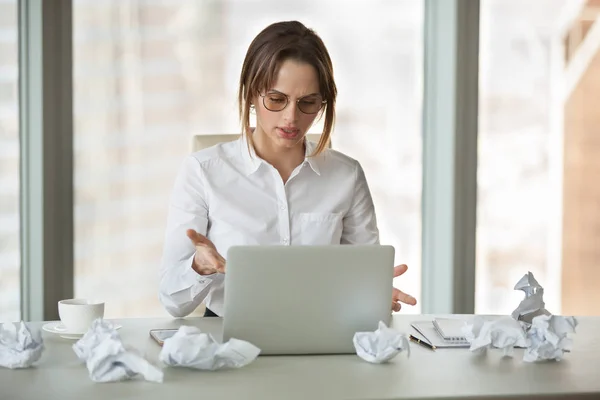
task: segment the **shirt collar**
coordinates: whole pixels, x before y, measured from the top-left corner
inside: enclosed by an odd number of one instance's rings
[[[246,175],[250,175],[255,172],[259,167],[263,160],[258,157],[253,147],[249,146],[249,144],[245,135],[242,135],[240,139],[240,149],[244,163]]]
[[[314,151],[316,147],[316,143],[308,141],[305,137],[304,142],[305,140],[305,163],[308,162],[308,163],[315,173],[320,176],[321,175],[318,160],[318,156],[309,157]]]
[[[258,156],[253,148],[249,146],[245,135],[242,135],[240,142],[240,148],[244,162],[245,170],[247,175],[250,175],[256,171],[264,161]],[[305,144],[305,158],[304,163],[309,165],[314,172],[318,175],[321,175],[317,157],[309,157],[314,151],[316,147],[315,143],[309,141],[305,138],[304,140]]]

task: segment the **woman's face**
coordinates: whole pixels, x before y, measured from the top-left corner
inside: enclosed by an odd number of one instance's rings
[[[265,93],[261,93],[254,101],[256,111],[257,123],[255,134],[263,135],[262,139],[268,141],[273,148],[290,149],[296,146],[302,146],[303,138],[319,113],[308,114],[299,109],[311,112],[319,108],[322,100],[319,90],[319,82],[317,73],[313,65],[293,60],[286,60],[281,65],[273,87]],[[285,106],[282,111],[270,111],[280,109]],[[300,98],[300,107],[297,103]]]

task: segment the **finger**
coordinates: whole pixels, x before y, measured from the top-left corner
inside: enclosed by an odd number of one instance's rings
[[[210,244],[211,242],[204,236],[192,229],[187,229],[186,234],[195,246],[205,246]]]
[[[212,260],[214,260],[214,264],[216,269],[218,273],[223,273],[225,272],[226,260],[222,257],[220,253],[219,253],[215,250],[211,251]]]
[[[400,276],[406,272],[408,268],[406,264],[402,264],[395,267],[394,268],[394,278]]]
[[[217,272],[220,273],[224,274],[226,269],[226,263],[224,262],[220,262],[216,267]]]
[[[213,267],[214,271],[220,273],[225,273],[226,262],[224,258],[217,252],[213,250],[207,254],[207,258]]]
[[[225,260],[216,250],[212,250],[208,255],[209,258],[214,267],[216,272],[218,272],[222,274],[225,273]]]
[[[393,288],[392,300],[395,302],[401,302],[410,305],[416,305],[417,303],[416,299],[412,296],[407,294],[400,290],[396,288]]]
[[[396,302],[392,302],[392,311],[397,312],[401,310],[401,304]]]

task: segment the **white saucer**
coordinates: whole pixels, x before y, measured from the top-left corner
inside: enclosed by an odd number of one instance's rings
[[[68,332],[64,326],[61,321],[51,322],[43,325],[42,329],[47,332],[59,335],[61,337],[67,339],[79,339],[83,337],[84,333],[78,333]],[[114,328],[117,330],[121,328],[121,325],[113,324]]]

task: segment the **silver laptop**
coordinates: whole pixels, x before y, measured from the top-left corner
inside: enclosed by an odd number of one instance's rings
[[[379,245],[333,245],[329,246],[233,246],[228,250],[225,283],[223,341],[235,338],[248,341],[261,348],[261,354],[324,354],[355,353],[353,338],[355,332],[377,330],[379,320],[390,323],[394,254],[394,247]]]

